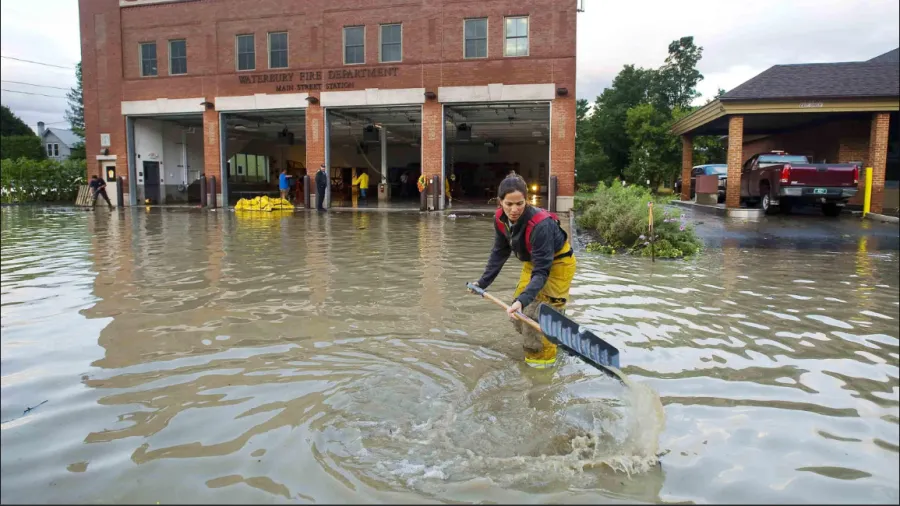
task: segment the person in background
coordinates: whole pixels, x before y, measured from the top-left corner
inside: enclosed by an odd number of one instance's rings
[[[108,205],[109,209],[113,209],[114,208],[106,192],[106,184],[104,180],[96,175],[93,175],[89,185],[93,195],[92,204],[92,208],[95,207],[98,196],[102,196]]]
[[[290,187],[290,182],[286,167],[281,172],[279,176],[279,188],[282,199],[287,199]]]
[[[408,171],[405,171],[401,174],[400,178],[401,198],[407,198],[409,191],[408,184],[409,186],[409,175]]]
[[[328,181],[325,164],[323,162],[320,166],[315,176],[316,191],[316,209],[319,211],[326,211],[323,205]]]
[[[528,365],[538,368],[552,367],[557,357],[557,347],[541,334],[513,317],[518,310],[533,319],[541,302],[546,303],[562,313],[569,298],[570,286],[576,270],[576,260],[566,232],[562,228],[556,216],[544,210],[529,204],[527,186],[523,177],[513,174],[504,179],[499,186],[498,195],[501,207],[496,212],[494,222],[495,240],[485,271],[475,285],[485,289],[494,281],[512,252],[524,264],[508,313],[518,332],[524,336],[525,361]]]
[[[361,169],[360,174],[353,180],[351,184],[355,186],[358,185],[359,187],[359,198],[363,200],[367,201],[367,191],[369,184],[369,177],[365,169]]]

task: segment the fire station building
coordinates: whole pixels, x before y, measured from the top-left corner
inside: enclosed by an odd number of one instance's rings
[[[369,177],[369,199],[387,203],[418,202],[417,179],[438,176],[443,197],[435,206],[442,209],[448,201],[487,205],[502,178],[513,170],[524,177],[542,204],[553,203],[559,212],[571,209],[574,192],[576,34],[577,0],[328,0],[79,0],[88,171],[114,182],[117,175],[124,178],[125,203],[175,204],[200,202],[200,178],[214,179],[217,205],[233,206],[240,198],[278,194],[278,176],[284,168],[298,182],[325,163],[329,176],[331,206],[350,198],[352,181],[364,171]]]

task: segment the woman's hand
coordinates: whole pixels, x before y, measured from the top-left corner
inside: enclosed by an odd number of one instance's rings
[[[480,286],[477,281],[473,282],[470,284],[473,285],[477,287],[481,287]],[[467,287],[467,291],[470,293],[476,293],[476,292],[472,290],[473,289]]]
[[[514,321],[518,318],[514,315],[518,312],[521,312],[522,308],[522,305],[520,301],[516,300],[509,308],[507,311],[509,318]]]

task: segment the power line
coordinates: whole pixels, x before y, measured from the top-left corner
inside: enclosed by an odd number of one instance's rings
[[[66,88],[47,85],[36,84],[23,82],[3,80],[0,82],[5,83],[24,85],[38,87],[43,87],[56,89],[68,91],[71,88]]]
[[[46,63],[29,60],[16,58],[14,57],[4,56],[0,55],[0,58],[13,60],[28,63],[40,65],[49,67],[53,67],[58,68],[70,70],[76,67],[70,66],[64,66]]]
[[[34,93],[14,90],[4,89],[0,89],[0,91],[30,95],[43,96],[53,98],[57,98],[66,99],[69,97],[53,95],[49,95],[38,93]]]

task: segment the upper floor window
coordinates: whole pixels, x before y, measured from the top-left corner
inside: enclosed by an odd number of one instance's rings
[[[186,41],[182,39],[183,40],[173,40],[169,41],[169,71],[170,75],[178,75],[187,73]]]
[[[380,62],[398,62],[402,61],[402,24],[388,24],[386,25],[381,25],[381,43]]]
[[[237,70],[242,71],[255,69],[255,38],[253,34],[248,34],[244,35],[237,35],[236,40]]]
[[[519,17],[509,17],[505,19],[505,47],[504,52],[505,56],[529,56],[529,41],[528,37],[529,27],[529,19],[526,15]]]
[[[344,64],[360,64],[365,63],[365,47],[364,43],[365,35],[365,26],[353,26],[351,27],[344,27],[343,35],[344,41]]]
[[[268,34],[269,54],[269,68],[288,68],[288,36],[287,32],[275,32]]]
[[[158,71],[157,66],[157,49],[155,41],[148,43],[140,43],[141,76],[157,76]]]
[[[477,19],[466,19],[464,22],[464,58],[487,58],[487,28],[488,22],[487,18],[479,18]]]
[[[50,157],[58,157],[59,155],[59,144],[57,143],[48,143],[47,146],[47,156]]]

